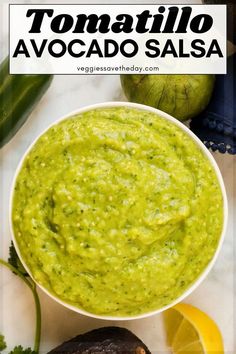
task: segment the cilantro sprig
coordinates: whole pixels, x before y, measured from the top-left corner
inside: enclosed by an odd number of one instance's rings
[[[9,258],[7,262],[0,258],[0,264],[6,267],[16,275],[29,287],[32,292],[35,304],[36,315],[35,334],[34,347],[33,349],[29,348],[24,349],[21,345],[16,346],[9,354],[37,354],[39,353],[41,334],[41,308],[35,282],[30,278],[28,274],[20,260],[12,242],[9,251]],[[0,334],[0,352],[6,349],[7,347],[4,336]]]

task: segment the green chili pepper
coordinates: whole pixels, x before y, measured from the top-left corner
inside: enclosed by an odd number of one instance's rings
[[[50,85],[53,77],[52,75],[26,75],[24,74],[14,75],[9,74],[9,59],[8,57],[0,64],[0,148],[10,140],[24,123],[34,108]]]

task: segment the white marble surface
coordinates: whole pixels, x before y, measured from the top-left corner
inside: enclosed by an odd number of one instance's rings
[[[49,90],[26,123],[9,144],[0,151],[0,228],[0,257],[8,258],[8,249],[11,238],[8,223],[8,205],[11,181],[18,162],[33,139],[45,128],[61,116],[79,107],[98,102],[124,100],[120,85],[118,76],[56,76]],[[229,354],[236,352],[233,329],[235,306],[233,275],[233,268],[235,264],[233,258],[234,247],[233,234],[236,225],[235,200],[235,173],[236,159],[228,155],[213,154],[223,175],[227,190],[229,202],[229,224],[222,250],[213,269],[206,279],[191,296],[186,299],[187,302],[197,306],[213,317],[218,324],[222,332],[225,346],[225,352]],[[19,343],[25,346],[32,346],[33,342],[34,322],[34,308],[31,294],[25,286],[16,277],[5,270],[0,269],[0,332],[5,334],[10,348]],[[43,315],[41,352],[45,353],[51,348],[64,340],[84,331],[104,325],[108,325],[111,323],[81,316],[62,307],[40,291]],[[124,326],[132,330],[145,341],[153,353],[166,353],[162,328],[161,314],[150,318],[137,321],[125,322],[119,322],[115,325]],[[0,3],[0,60],[7,54],[7,6]],[[162,3],[178,3],[177,1],[162,1]],[[179,3],[195,3],[181,0]],[[33,3],[33,1],[19,1],[23,3]],[[157,3],[159,2],[147,0],[147,3]],[[58,0],[49,2],[64,3]],[[47,0],[37,2],[47,3]],[[138,1],[144,4],[146,0]],[[129,3],[124,0],[118,2]],[[79,2],[70,0],[70,3]]]

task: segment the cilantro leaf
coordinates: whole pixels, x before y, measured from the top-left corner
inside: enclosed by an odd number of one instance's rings
[[[21,345],[17,346],[8,354],[35,354],[37,353],[30,348],[28,348],[24,349]]]
[[[7,346],[5,340],[4,336],[0,334],[0,352],[4,350],[4,348],[5,350]]]
[[[25,277],[29,275],[28,274],[20,260],[18,256],[12,241],[11,240],[11,244],[9,248],[9,256],[8,260],[9,264],[10,264],[23,274]]]

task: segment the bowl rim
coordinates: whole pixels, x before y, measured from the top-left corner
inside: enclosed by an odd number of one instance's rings
[[[145,105],[131,102],[119,101],[109,101],[100,103],[88,105],[74,110],[57,119],[46,127],[41,133],[36,136],[23,154],[16,168],[10,189],[9,210],[9,218],[10,232],[13,243],[17,253],[23,265],[38,287],[52,299],[63,306],[82,315],[83,315],[93,318],[112,321],[135,320],[149,317],[160,313],[182,301],[194,291],[203,281],[207,276],[214,265],[221,249],[225,237],[228,219],[228,203],[226,191],[222,175],[218,166],[214,158],[199,138],[185,125],[183,123],[172,116],[158,109]],[[112,107],[125,107],[132,108],[143,111],[142,110],[154,113],[160,117],[173,123],[185,132],[196,144],[202,151],[207,158],[214,170],[219,183],[223,199],[223,222],[221,234],[214,255],[206,267],[199,276],[182,294],[169,304],[158,309],[132,316],[114,316],[100,315],[89,312],[66,302],[62,300],[57,296],[53,294],[43,286],[36,281],[32,275],[22,256],[14,234],[12,217],[13,203],[14,189],[17,177],[21,169],[23,163],[26,157],[39,138],[53,126],[77,114],[79,114],[97,109],[111,108]]]

